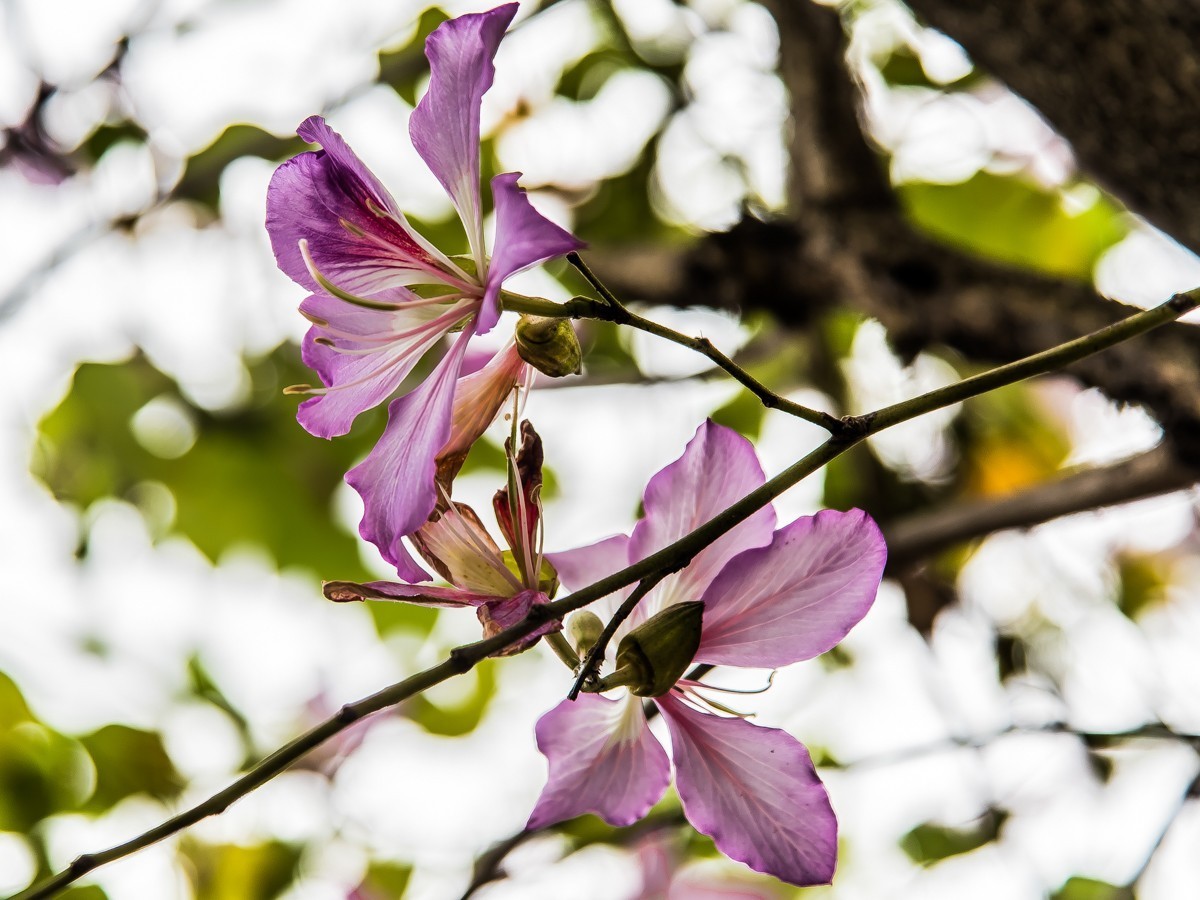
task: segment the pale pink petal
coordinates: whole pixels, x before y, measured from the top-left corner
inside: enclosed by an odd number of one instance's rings
[[[656,700],[670,730],[677,788],[687,818],[697,830],[711,837],[719,850],[730,858],[795,885],[827,884],[833,879],[837,855],[837,823],[826,792],[804,746],[783,730],[756,726],[738,718],[723,718],[697,711],[670,692]]]
[[[561,585],[569,591],[577,591],[629,566],[629,538],[625,535],[615,535],[588,546],[571,550],[547,554],[546,557],[555,568]],[[626,587],[586,607],[603,619],[609,618],[629,592],[630,588]]]
[[[455,394],[450,438],[439,454],[439,459],[445,461],[443,468],[450,468],[455,475],[470,449],[496,417],[504,403],[511,399],[513,390],[524,378],[526,365],[517,352],[514,344],[509,344],[494,355],[484,367],[461,378]]]
[[[448,438],[454,391],[458,374],[471,332],[466,328],[428,377],[408,394],[390,403],[388,425],[375,447],[362,463],[347,473],[346,480],[364,499],[364,515],[360,525],[360,535],[375,545],[405,580],[426,580],[427,574],[415,564],[400,540],[424,524],[433,510],[437,499],[435,480],[437,454]]]
[[[629,546],[630,560],[641,560],[688,534],[764,483],[766,479],[750,442],[734,431],[708,420],[701,425],[680,458],[652,476],[643,496],[645,516],[635,527]],[[768,544],[775,526],[775,513],[768,504],[699,552],[682,572],[668,576],[644,605],[649,613],[673,603],[700,599],[711,581],[730,559],[744,550]]]
[[[886,559],[886,544],[875,522],[860,509],[847,512],[824,510],[813,516],[803,517],[778,531],[769,546],[747,551],[730,561],[705,592],[702,641],[695,660],[701,663],[771,668],[818,656],[833,647],[863,618],[875,599]]]
[[[477,607],[496,598],[489,595],[474,593],[454,587],[442,587],[427,585],[402,584],[382,581],[362,584],[342,581],[331,581],[323,583],[323,592],[326,598],[335,602],[346,602],[370,600],[381,600],[398,601],[437,607]]]
[[[409,128],[413,145],[448,193],[462,220],[481,276],[484,270],[480,197],[480,100],[494,79],[493,59],[500,41],[519,6],[511,2],[484,13],[464,15],[444,22],[426,40],[425,51],[430,63],[430,80],[428,91],[411,114]]]
[[[544,261],[584,247],[583,242],[542,216],[530,203],[524,190],[516,185],[521,173],[508,173],[495,176],[491,183],[496,217],[495,240],[487,275],[484,301],[476,323],[476,333],[484,333],[494,326],[499,316],[499,298],[502,282],[511,275]]]
[[[320,289],[303,259],[299,243],[306,240],[314,263],[324,277],[351,293],[370,294],[397,285],[441,281],[443,266],[408,228],[390,195],[338,135],[316,115],[303,122],[297,132],[307,141],[321,143],[322,151],[302,153],[277,168],[268,187],[266,224],[279,267],[301,285],[315,292]]]
[[[670,778],[670,765],[664,750],[648,728],[639,699],[629,696],[616,702],[593,694],[581,694],[576,701],[564,701],[541,718],[536,727],[537,746],[549,761],[549,779],[526,826],[535,830],[591,811],[615,827],[628,825],[643,817],[664,794]]]
[[[329,438],[347,433],[360,413],[381,403],[394,393],[426,352],[434,346],[448,330],[470,312],[470,303],[454,306],[419,304],[393,311],[363,309],[319,293],[310,297],[300,306],[302,311],[328,324],[313,326],[306,335],[302,348],[304,363],[317,370],[327,391],[306,400],[300,405],[297,416],[301,425],[316,437]]]

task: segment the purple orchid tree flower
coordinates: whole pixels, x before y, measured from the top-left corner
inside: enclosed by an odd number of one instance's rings
[[[872,606],[882,575],[887,550],[878,527],[864,512],[826,510],[776,529],[774,511],[761,509],[698,554],[686,568],[665,578],[646,596],[617,633],[618,640],[655,625],[657,615],[693,600],[701,617],[695,653],[681,661],[680,674],[691,663],[772,668],[815,657],[836,645]],[[669,730],[677,788],[687,819],[727,856],[795,885],[830,883],[836,864],[836,818],[806,748],[785,731],[753,725],[703,695],[706,685],[682,678],[657,690],[640,692],[651,697]],[[671,761],[650,729],[636,685],[617,701],[590,692],[564,702],[541,718],[536,729],[537,744],[549,761],[549,779],[526,826],[534,830],[590,812],[618,827],[640,820],[663,795],[671,778]],[[551,557],[564,586],[575,591],[678,540],[766,480],[749,441],[710,421],[701,426],[681,457],[651,478],[643,498],[645,514],[631,534]],[[622,598],[609,597],[610,612]]]
[[[332,601],[388,600],[440,607],[475,607],[486,638],[523,620],[533,606],[547,603],[558,587],[557,574],[542,552],[541,493],[543,453],[540,438],[527,420],[521,424],[522,446],[515,456],[512,439],[505,443],[509,464],[509,484],[493,496],[493,511],[510,550],[501,551],[470,506],[444,499],[438,511],[411,536],[419,554],[450,584],[450,588],[424,584],[404,584],[384,581],[361,584],[343,581],[325,582],[324,595]],[[544,635],[561,629],[560,621],[551,621],[498,655],[509,655],[526,649]]]
[[[303,342],[303,360],[320,375],[322,387],[298,386],[290,391],[312,395],[300,405],[298,420],[311,434],[328,439],[348,432],[357,415],[391,398],[425,353],[452,331],[461,333],[422,384],[390,403],[388,426],[370,455],[346,479],[364,499],[365,511],[359,532],[410,582],[428,577],[400,541],[426,521],[437,501],[436,474],[452,477],[456,466],[445,461],[478,438],[496,414],[507,393],[525,378],[525,367],[510,345],[487,371],[496,381],[465,393],[459,377],[470,336],[491,330],[499,316],[501,286],[509,275],[584,246],[580,241],[536,212],[517,182],[521,173],[498,174],[491,183],[497,233],[490,257],[485,253],[480,185],[480,105],[494,78],[493,57],[518,5],[513,2],[484,13],[462,16],[441,24],[425,42],[431,73],[429,89],[410,116],[410,136],[416,149],[446,190],[464,225],[471,264],[461,263],[434,246],[411,226],[389,192],[320,116],[310,117],[298,129],[299,136],[323,149],[301,154],[278,167],[267,191],[267,226],[279,268],[312,294],[300,306],[313,325]]]

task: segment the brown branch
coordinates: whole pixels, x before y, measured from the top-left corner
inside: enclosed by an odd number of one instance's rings
[[[1199,479],[1195,472],[1179,464],[1165,448],[1159,447],[1142,455],[1108,466],[1074,473],[1001,499],[963,502],[914,515],[883,526],[889,550],[888,571],[894,574],[949,547],[1005,529],[1031,527],[1065,515],[1129,502],[1189,487]]]

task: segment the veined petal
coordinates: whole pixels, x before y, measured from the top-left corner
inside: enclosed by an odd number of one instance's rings
[[[342,581],[330,581],[323,584],[324,597],[335,602],[346,602],[372,600],[398,601],[437,607],[477,607],[496,598],[489,595],[474,593],[453,587],[442,587],[427,585],[402,584],[382,581],[362,584]]]
[[[482,96],[492,85],[494,74],[493,59],[500,42],[519,5],[512,2],[484,13],[464,15],[444,22],[426,40],[425,52],[430,64],[429,88],[410,116],[409,130],[413,145],[448,193],[463,222],[481,280],[485,270],[479,183],[480,109]]]
[[[664,794],[670,778],[670,766],[665,751],[649,729],[639,700],[631,696],[615,701],[593,694],[583,694],[575,701],[564,701],[541,718],[536,727],[537,746],[549,761],[549,779],[526,826],[532,830],[592,812],[613,826],[626,826],[642,818]]]
[[[453,503],[418,528],[411,536],[421,555],[448,581],[462,589],[495,597],[508,597],[521,590],[521,584],[505,565],[500,550],[470,507],[460,503]]]
[[[524,190],[516,185],[521,173],[508,173],[495,176],[491,182],[496,219],[496,235],[486,280],[483,305],[476,322],[476,333],[485,333],[495,325],[500,313],[498,301],[502,282],[511,275],[539,263],[584,247],[584,243],[543,216],[531,205]]]
[[[312,295],[301,306],[301,311],[328,324],[312,326],[304,339],[302,354],[305,364],[317,370],[326,389],[301,404],[296,418],[314,436],[328,438],[347,433],[358,414],[383,402],[396,390],[426,352],[435,345],[446,332],[471,312],[471,302],[450,305],[417,303],[393,311],[362,309],[323,294]]]
[[[428,378],[406,395],[390,403],[388,425],[375,447],[362,463],[346,474],[345,479],[364,499],[364,515],[360,525],[360,535],[377,546],[384,558],[396,567],[401,577],[411,581],[425,581],[428,575],[413,562],[400,540],[421,526],[435,507],[437,496],[435,481],[436,455],[448,438],[454,391],[458,374],[471,332],[466,328]]]
[[[303,122],[297,132],[307,141],[322,144],[322,150],[302,153],[277,168],[268,187],[266,224],[279,267],[301,285],[313,291],[320,290],[299,249],[301,239],[307,241],[314,264],[324,276],[347,291],[366,295],[399,285],[445,281],[451,268],[445,258],[416,238],[398,210],[393,198],[334,130],[330,129],[321,117],[313,116]]]
[[[629,563],[629,537],[623,534],[610,537],[591,545],[571,550],[547,554],[546,556],[557,572],[560,583],[569,591],[576,591],[627,567]],[[626,587],[591,604],[587,608],[604,620],[610,618],[631,588]],[[644,604],[638,604],[631,617],[640,622],[644,616],[641,609]]]
[[[711,519],[766,480],[751,443],[735,431],[708,420],[701,425],[680,458],[655,474],[648,484],[643,497],[645,517],[637,523],[630,541],[630,561],[640,560],[670,544]],[[767,505],[699,552],[682,572],[667,576],[643,604],[647,616],[672,603],[700,599],[708,585],[730,559],[744,550],[768,544],[775,526],[775,511]]]
[[[544,593],[536,590],[527,590],[510,597],[499,599],[494,599],[478,608],[477,615],[483,627],[485,637],[491,637],[506,629],[524,620],[534,606],[546,604],[549,600]],[[506,649],[492,655],[507,656],[521,652],[534,644],[542,635],[561,630],[562,622],[556,619],[547,622],[528,635]]]
[[[509,344],[494,355],[482,369],[460,378],[455,394],[450,438],[439,453],[438,479],[447,490],[460,469],[471,447],[495,419],[499,411],[514,389],[522,381],[527,366],[516,351],[515,344]]]
[[[711,837],[725,855],[794,885],[829,884],[836,868],[837,824],[829,799],[804,746],[783,730],[757,726],[737,718],[724,718],[696,711],[670,692],[656,700],[670,730],[677,788],[687,818],[697,830]]]
[[[875,599],[886,559],[886,544],[877,526],[867,514],[858,509],[845,512],[825,509],[814,516],[802,517],[777,532],[769,546],[746,551],[729,562],[705,592],[702,640],[696,658],[698,662],[753,667],[777,667],[816,656],[832,648],[862,619]]]

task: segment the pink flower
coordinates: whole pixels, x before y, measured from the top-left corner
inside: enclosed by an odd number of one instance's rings
[[[775,530],[774,510],[765,507],[698,554],[687,567],[661,581],[617,634],[618,640],[658,612],[679,602],[701,600],[703,609],[696,663],[771,668],[811,658],[833,648],[872,606],[882,574],[887,550],[876,524],[862,511],[823,511]],[[795,885],[829,883],[836,865],[836,818],[805,747],[788,733],[705,710],[701,683],[683,680],[654,700],[669,729],[677,788],[688,820],[726,855]],[[537,744],[549,760],[550,777],[527,824],[535,829],[590,812],[619,827],[640,819],[663,796],[671,777],[671,762],[648,726],[641,699],[630,694],[616,701],[587,693],[543,715],[536,728]],[[655,475],[644,492],[644,514],[630,537],[618,536],[584,549],[551,555],[565,587],[577,589],[653,553],[697,527],[765,481],[750,442],[711,421],[703,424],[680,458]]]
[[[432,73],[429,88],[409,119],[412,143],[448,193],[465,227],[473,267],[460,265],[413,229],[390,194],[337,133],[316,115],[300,125],[298,134],[323,149],[301,154],[278,167],[267,193],[267,225],[279,268],[312,293],[301,305],[301,311],[313,324],[302,346],[304,361],[319,374],[323,387],[300,386],[294,391],[313,395],[299,406],[298,421],[314,435],[329,438],[347,433],[358,414],[391,398],[422,357],[447,334],[462,329],[449,350],[422,384],[390,403],[388,427],[365,462],[348,474],[347,481],[362,495],[366,510],[359,530],[410,581],[426,577],[399,540],[424,523],[438,500],[434,474],[447,443],[470,444],[494,417],[505,391],[481,391],[495,406],[467,409],[468,402],[456,402],[461,368],[470,336],[490,330],[498,320],[501,285],[509,275],[583,246],[578,240],[537,213],[517,184],[520,173],[499,174],[491,182],[497,235],[489,258],[484,249],[479,152],[481,98],[493,81],[495,51],[518,6],[514,2],[481,14],[465,15],[441,24],[425,42]],[[489,373],[511,389],[524,375],[524,365],[511,349]],[[409,288],[424,285],[421,297]]]
[[[445,500],[437,512],[411,536],[421,556],[452,586],[444,587],[423,584],[327,582],[324,587],[326,598],[339,602],[374,599],[399,601],[431,606],[476,608],[486,638],[522,621],[534,605],[545,604],[557,588],[557,576],[541,552],[542,530],[540,498],[543,454],[540,439],[528,421],[522,423],[522,450],[514,458],[511,440],[508,445],[510,484],[496,493],[493,503],[496,518],[510,550],[502,553],[469,505]],[[507,650],[505,654],[523,651],[544,634],[561,629],[561,623],[553,620]]]

